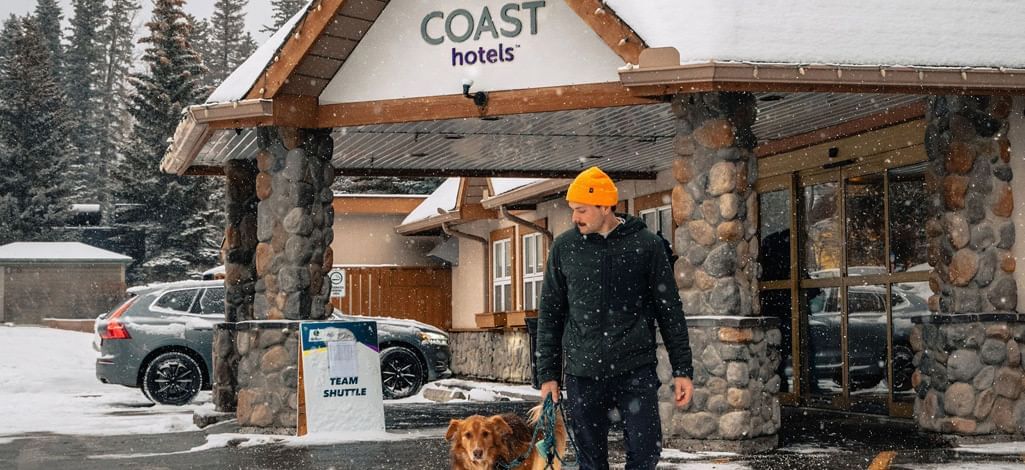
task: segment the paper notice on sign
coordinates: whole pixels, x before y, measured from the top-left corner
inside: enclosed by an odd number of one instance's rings
[[[328,342],[329,372],[332,377],[349,377],[358,375],[358,353],[356,348],[357,342],[350,340],[344,340],[342,341],[334,341]]]

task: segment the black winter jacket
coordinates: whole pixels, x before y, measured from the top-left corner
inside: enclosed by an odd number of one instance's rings
[[[576,227],[557,237],[551,248],[544,277],[539,310],[536,365],[539,381],[561,380],[562,357],[565,352],[565,374],[582,377],[605,378],[627,373],[634,369],[656,363],[655,327],[657,322],[668,352],[674,376],[691,377],[693,370],[685,317],[666,250],[659,236],[649,231],[640,219],[627,215],[620,215],[624,220],[606,238],[598,234],[582,235]]]

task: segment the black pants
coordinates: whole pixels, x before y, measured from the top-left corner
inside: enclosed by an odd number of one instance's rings
[[[657,393],[660,383],[654,365],[638,369],[616,377],[597,379],[567,375],[565,380],[567,395],[567,416],[579,454],[578,459],[581,470],[608,469],[608,437],[611,410],[617,407],[624,422],[624,439],[626,447],[626,470],[655,469],[661,453],[661,429]]]

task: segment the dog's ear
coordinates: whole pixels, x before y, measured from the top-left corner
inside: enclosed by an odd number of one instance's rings
[[[450,419],[450,425],[446,433],[445,437],[447,441],[452,441],[456,436],[463,421],[456,419]]]
[[[502,416],[497,415],[489,418],[488,423],[497,434],[504,436],[506,436],[512,433],[512,429]]]

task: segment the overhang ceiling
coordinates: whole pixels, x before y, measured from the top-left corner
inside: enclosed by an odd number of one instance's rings
[[[481,119],[475,118],[338,128],[333,131],[335,146],[332,164],[343,174],[426,176],[432,175],[558,176],[596,164],[611,172],[625,173],[650,173],[668,168],[671,164],[674,123],[669,104],[662,104],[513,115]],[[793,136],[879,113],[925,99],[914,95],[819,93],[763,94],[758,94],[758,116],[753,129],[761,143]],[[216,130],[194,162],[197,167],[220,167],[229,159],[253,158],[257,150],[255,130]]]

